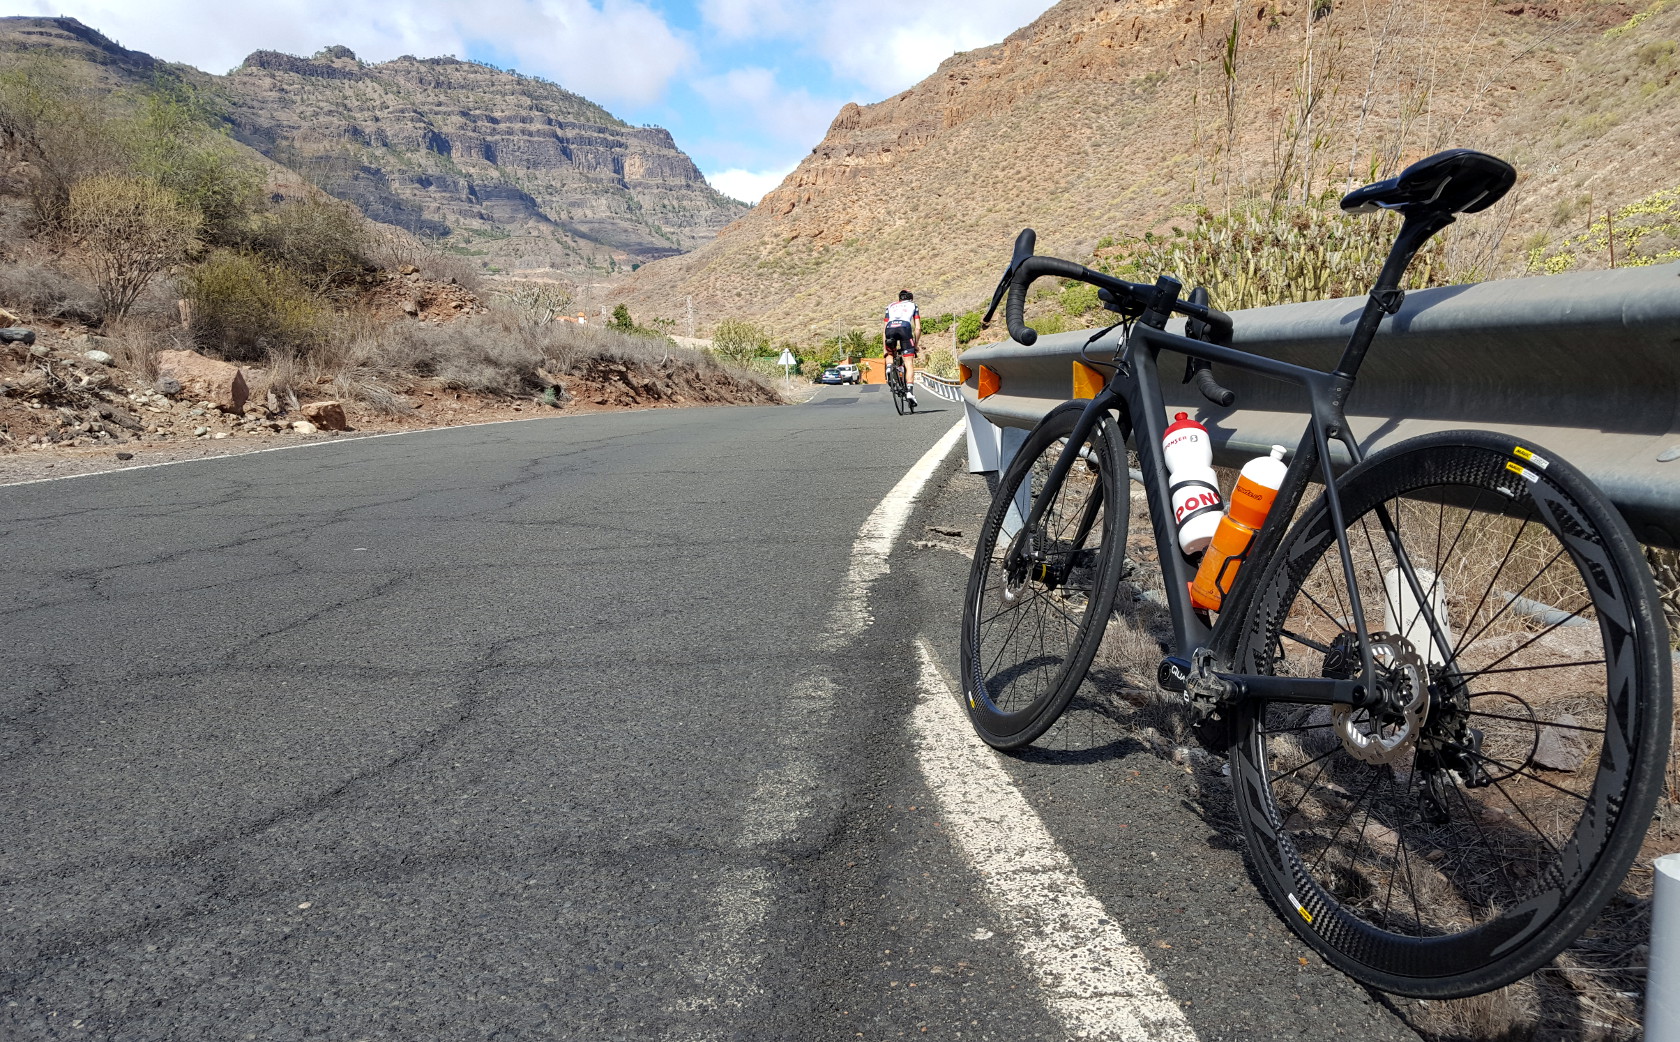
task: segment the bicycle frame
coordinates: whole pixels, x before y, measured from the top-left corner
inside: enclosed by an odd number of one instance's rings
[[[1353,374],[1320,371],[1173,334],[1140,321],[1135,324],[1113,363],[1117,370],[1102,391],[1086,406],[1045,486],[1059,488],[1090,431],[1112,410],[1120,412],[1123,432],[1137,451],[1174,628],[1175,654],[1184,659],[1206,649],[1220,665],[1230,663],[1240,637],[1240,628],[1263,572],[1315,474],[1330,491],[1328,500],[1345,577],[1351,579],[1353,568],[1330,458],[1329,438],[1342,442],[1354,464],[1364,456],[1348,428],[1342,407],[1354,383]],[[1216,362],[1301,386],[1310,398],[1310,418],[1267,519],[1256,536],[1216,622],[1210,627],[1190,600],[1188,589],[1194,571],[1178,549],[1168,476],[1160,452],[1167,414],[1159,379],[1159,355],[1164,350]],[[1364,680],[1343,680],[1220,673],[1218,677],[1236,686],[1233,696],[1310,704],[1372,705],[1378,703],[1369,643],[1356,582],[1349,581],[1350,608],[1359,631]],[[1419,597],[1423,590],[1393,533],[1389,532],[1404,574]],[[1036,501],[1023,528],[1034,532],[1051,496]]]
[[[1166,331],[1166,316],[1179,306],[1177,281],[1166,278],[1155,285],[1155,299],[1132,324],[1113,363],[1116,373],[1082,413],[1044,488],[1058,491],[1082,445],[1100,419],[1111,410],[1120,410],[1124,433],[1138,453],[1174,629],[1174,653],[1163,662],[1162,683],[1182,690],[1193,683],[1222,704],[1254,698],[1304,704],[1342,704],[1368,708],[1384,702],[1380,693],[1329,449],[1331,437],[1343,443],[1354,465],[1364,456],[1348,428],[1343,408],[1383,316],[1399,310],[1402,276],[1420,247],[1455,220],[1450,211],[1421,209],[1408,213],[1335,370],[1323,372]],[[1188,586],[1193,577],[1187,561],[1178,553],[1168,477],[1161,459],[1166,407],[1160,388],[1158,361],[1162,350],[1223,364],[1303,387],[1309,398],[1309,420],[1265,523],[1255,537],[1216,622],[1210,628],[1189,600]],[[1261,579],[1315,472],[1324,484],[1360,650],[1362,670],[1359,679],[1306,678],[1215,672],[1230,666]],[[1420,604],[1428,600],[1385,506],[1375,509],[1403,577]],[[1448,659],[1453,650],[1432,613],[1424,613],[1432,641]],[[1053,494],[1035,500],[1023,529],[1034,533]]]

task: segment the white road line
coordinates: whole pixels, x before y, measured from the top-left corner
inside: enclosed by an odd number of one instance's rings
[[[875,508],[866,520],[853,544],[850,564],[828,628],[825,649],[831,651],[844,649],[872,623],[873,617],[869,609],[869,590],[874,581],[889,571],[888,559],[922,488],[963,435],[966,421],[957,421],[910,469]]]
[[[923,774],[960,849],[980,877],[980,891],[1000,919],[1010,924],[1023,959],[1039,979],[1048,1006],[1074,1039],[1193,1041],[1196,1036],[1163,983],[1151,973],[1144,953],[1130,942],[1102,905],[1085,887],[1075,868],[990,751],[975,737],[959,702],[937,668],[924,640],[917,638],[922,693],[911,721]]]

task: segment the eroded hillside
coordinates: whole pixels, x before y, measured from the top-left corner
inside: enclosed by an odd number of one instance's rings
[[[1650,52],[1649,42],[1673,36],[1676,11],[1598,0],[1563,0],[1551,5],[1463,3],[1459,0],[1261,3],[1196,0],[1065,0],[999,44],[954,56],[916,87],[874,105],[843,107],[821,143],[775,192],[701,250],[646,267],[629,281],[624,298],[637,314],[676,315],[691,296],[705,323],[729,316],[752,317],[791,337],[869,320],[891,291],[910,286],[929,310],[962,310],[985,298],[1016,230],[1034,225],[1042,252],[1086,256],[1102,237],[1160,229],[1184,203],[1342,186],[1449,145],[1487,148],[1519,162],[1526,175],[1509,209],[1494,217],[1508,267],[1518,241],[1554,224],[1557,198],[1594,192],[1603,203],[1633,200],[1673,179],[1675,143],[1664,119],[1673,102],[1673,52]],[[1628,66],[1643,47],[1644,66]]]

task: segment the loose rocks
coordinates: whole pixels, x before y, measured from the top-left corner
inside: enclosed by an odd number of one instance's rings
[[[182,391],[190,393],[192,397],[210,402],[224,411],[236,413],[240,412],[249,396],[249,388],[243,372],[238,366],[212,359],[193,351],[170,350],[157,353],[157,364],[160,375],[160,390],[163,379],[174,379]]]
[[[334,400],[310,403],[303,406],[301,410],[306,420],[320,429],[332,431],[347,431],[351,429],[349,425],[341,402]]]
[[[1552,722],[1558,726],[1547,725],[1541,729],[1533,758],[1534,763],[1546,769],[1564,772],[1572,772],[1580,769],[1585,759],[1585,753],[1578,729],[1581,725],[1573,715],[1565,713]]]

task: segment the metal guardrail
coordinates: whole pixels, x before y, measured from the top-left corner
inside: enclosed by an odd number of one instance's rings
[[[915,379],[918,384],[940,398],[955,403],[963,402],[961,382],[922,371],[917,371]]]
[[[1680,547],[1680,263],[1656,266],[1498,281],[1410,292],[1400,312],[1384,320],[1346,409],[1351,428],[1367,451],[1436,429],[1481,428],[1507,432],[1569,461],[1587,473],[1615,501],[1642,542]],[[1043,336],[1032,348],[1010,341],[969,349],[960,359],[970,367],[985,364],[1001,376],[1001,391],[981,402],[971,381],[961,393],[970,419],[970,470],[998,470],[1028,430],[1052,408],[1071,397],[1071,367],[1092,331]],[[1209,428],[1218,462],[1234,466],[1278,443],[1295,446],[1307,419],[1300,389],[1220,365],[1215,376],[1239,395],[1235,409],[1213,407],[1189,386],[1172,382],[1163,388],[1169,407],[1187,410]],[[1235,347],[1324,370],[1333,367],[1363,306],[1363,298],[1344,298],[1235,312]],[[1115,333],[1090,347],[1096,359],[1113,356]],[[1174,373],[1174,361],[1163,359],[1162,374]]]

